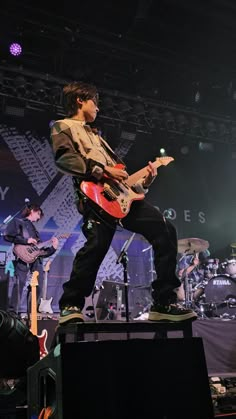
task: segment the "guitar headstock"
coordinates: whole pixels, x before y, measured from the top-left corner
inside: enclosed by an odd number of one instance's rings
[[[48,272],[50,270],[51,260],[49,259],[44,266],[43,269],[44,272]]]
[[[172,157],[166,156],[162,156],[164,157],[159,157],[155,159],[158,160],[160,163],[161,161],[161,164],[165,166],[169,164],[170,162],[174,160],[174,158]]]
[[[30,283],[31,287],[35,287],[38,286],[38,280],[39,272],[37,271],[33,271]]]

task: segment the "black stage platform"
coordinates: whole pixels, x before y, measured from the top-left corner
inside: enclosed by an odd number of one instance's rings
[[[236,376],[236,319],[226,320],[216,318],[199,318],[192,323],[192,337],[202,337],[203,341],[208,372],[209,376],[216,376],[227,377]],[[129,322],[128,329],[125,321],[119,323],[110,321],[95,323],[88,321],[83,326],[86,340],[94,340],[127,339],[127,329],[129,332],[129,338],[152,339],[157,336],[154,330],[155,325],[154,322],[140,321],[135,321]],[[58,324],[57,319],[45,319],[39,321],[39,333],[44,329],[48,330],[47,347],[49,349],[55,336],[55,330]],[[168,337],[183,337],[183,332],[180,326],[172,323],[168,328]],[[68,336],[73,342],[75,338],[73,330],[68,330]],[[189,334],[189,328],[187,328],[186,333]]]

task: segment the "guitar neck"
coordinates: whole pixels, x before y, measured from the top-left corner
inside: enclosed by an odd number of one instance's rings
[[[41,249],[41,248],[45,247],[49,247],[51,245],[52,241],[52,239],[50,239],[44,242],[43,242],[37,244],[37,248]]]
[[[45,271],[44,274],[43,288],[42,292],[43,298],[45,301],[47,297],[47,280],[48,272]]]
[[[131,187],[137,183],[140,179],[144,177],[148,174],[148,169],[147,171],[148,166],[147,166],[142,169],[141,169],[133,174],[129,176],[128,180],[126,181],[125,182]],[[162,162],[157,159],[156,161],[152,162],[152,163],[156,169],[162,165]]]
[[[37,303],[36,288],[35,286],[31,286],[31,326],[30,331],[31,329],[32,334],[37,336],[38,332],[37,321]]]
[[[37,248],[42,249],[40,248],[47,247],[51,246],[52,242],[53,237],[54,237],[55,237],[57,236],[52,236],[51,239],[48,240],[43,242],[39,242],[37,245]],[[67,235],[63,234],[59,236],[58,235],[57,237],[58,239],[63,238],[65,238],[69,236]]]

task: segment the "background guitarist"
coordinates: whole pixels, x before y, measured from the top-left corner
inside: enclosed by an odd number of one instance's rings
[[[83,321],[82,311],[85,301],[85,297],[91,295],[99,268],[108,250],[116,230],[118,220],[114,218],[108,221],[102,216],[100,211],[88,197],[82,198],[80,185],[81,181],[91,181],[95,184],[108,178],[113,180],[116,185],[123,184],[128,177],[125,167],[121,168],[116,166],[121,161],[105,140],[88,125],[95,120],[98,112],[98,93],[95,86],[81,82],[72,82],[63,88],[65,108],[67,117],[62,120],[55,121],[51,128],[51,139],[56,165],[63,172],[73,177],[75,189],[78,196],[78,210],[83,213],[83,225],[82,229],[86,239],[84,246],[79,250],[75,256],[71,273],[69,280],[63,284],[63,293],[59,301],[60,314],[59,325],[72,321]],[[175,290],[180,284],[180,280],[176,275],[177,237],[175,228],[156,208],[148,203],[144,197],[157,174],[156,168],[150,161],[146,168],[145,175],[133,185],[132,189],[141,194],[142,199],[134,200],[128,213],[122,220],[123,227],[135,233],[142,234],[153,247],[155,268],[157,277],[152,284],[152,293],[153,303],[149,313],[149,320],[157,321],[162,320],[180,321],[197,318],[196,313],[176,304],[177,296]]]
[[[19,315],[21,304],[21,299],[24,287],[28,278],[28,275],[37,270],[39,274],[37,292],[37,300],[41,297],[43,281],[43,272],[42,257],[47,257],[53,254],[56,250],[58,246],[58,239],[54,236],[51,241],[52,246],[42,250],[43,254],[32,263],[27,263],[16,256],[14,261],[15,269],[15,274],[11,297],[9,303],[9,311],[10,311]],[[14,218],[8,225],[3,236],[5,240],[14,244],[14,245],[19,244],[27,246],[31,245],[35,245],[41,241],[39,233],[35,227],[34,224],[43,217],[43,210],[36,204],[32,204],[24,209],[22,213],[22,218]]]

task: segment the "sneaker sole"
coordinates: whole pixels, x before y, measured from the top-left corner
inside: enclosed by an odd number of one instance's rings
[[[59,324],[63,324],[69,321],[74,320],[72,321],[84,322],[83,315],[78,313],[72,313],[74,314],[70,314],[62,317],[59,317]]]
[[[154,312],[149,312],[149,315],[148,320],[155,321],[165,320],[174,321],[183,321],[191,319],[194,320],[197,318],[197,314],[193,312],[180,315],[176,315],[164,313]]]

